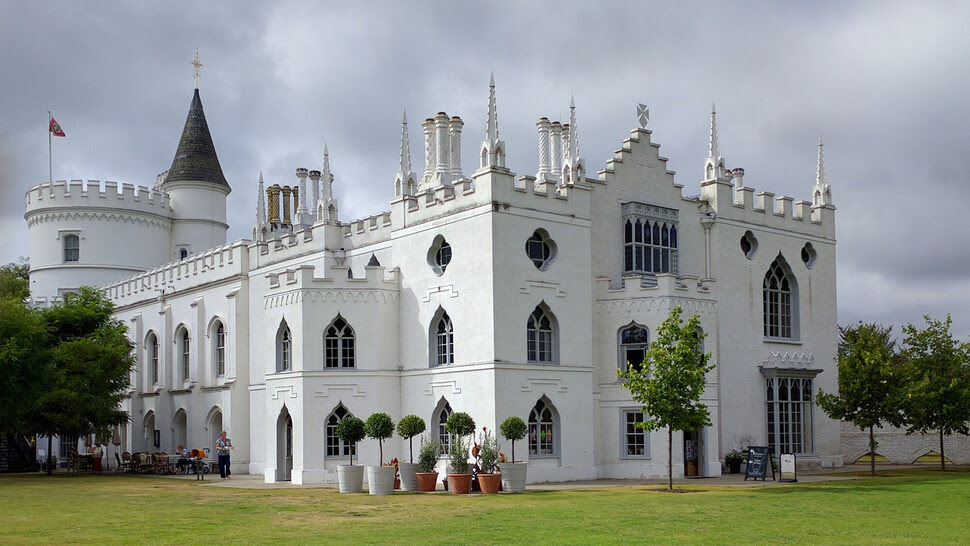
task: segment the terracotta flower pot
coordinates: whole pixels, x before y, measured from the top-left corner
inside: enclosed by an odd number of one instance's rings
[[[455,474],[449,473],[448,475],[449,491],[454,494],[466,494],[469,492],[471,479],[471,474]]]
[[[496,494],[501,486],[502,476],[500,473],[484,474],[479,473],[478,476],[478,480],[482,494]]]
[[[423,492],[432,492],[436,490],[438,472],[432,472],[428,473],[420,472],[415,473],[417,484],[417,490]]]

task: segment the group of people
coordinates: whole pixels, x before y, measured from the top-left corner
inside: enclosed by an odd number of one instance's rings
[[[230,450],[234,448],[231,441],[227,436],[226,431],[222,431],[215,445],[218,459],[218,464],[220,475],[222,479],[230,479]],[[181,444],[177,444],[177,453],[180,457],[176,464],[178,469],[184,472],[190,462],[191,452]]]

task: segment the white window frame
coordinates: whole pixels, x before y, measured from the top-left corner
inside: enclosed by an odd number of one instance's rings
[[[325,424],[325,459],[348,459],[352,454],[356,456],[356,445],[348,445],[336,435],[336,427],[343,419],[354,416],[341,402],[327,417]],[[330,454],[332,446],[336,448],[337,454]],[[336,423],[331,423],[332,418],[336,418]],[[335,440],[337,442],[335,447],[331,442]],[[342,409],[343,415],[337,415]]]
[[[641,416],[641,421],[646,417],[642,407],[627,407],[619,409],[619,459],[626,460],[640,460],[651,459],[650,450],[650,433],[642,429],[636,429],[640,432],[635,432],[631,433],[628,429],[628,416],[638,414]],[[643,438],[643,454],[629,454],[629,434],[642,434]]]
[[[617,351],[618,355],[617,366],[620,371],[626,371],[629,360],[627,357],[627,351],[634,350],[643,350],[644,356],[649,348],[650,338],[650,330],[645,326],[634,321],[620,328],[617,332]],[[632,328],[637,328],[646,332],[646,341],[643,343],[623,343],[623,333]],[[642,362],[636,364],[640,365]]]
[[[539,399],[530,411],[527,423],[527,447],[529,454],[529,458],[557,458],[560,456],[561,436],[561,420],[558,412],[553,404],[545,397]],[[539,452],[542,442],[541,436],[543,428],[552,433],[552,438],[551,442],[547,442],[550,446],[551,452],[541,453]],[[538,420],[533,420],[540,405],[550,413],[551,424],[543,426],[541,411]],[[537,437],[535,445],[533,443],[534,425]]]
[[[679,274],[679,210],[636,202],[622,203],[623,263],[624,274],[647,275],[655,275],[664,273]]]
[[[814,400],[815,392],[814,377],[821,370],[790,370],[771,368],[762,368],[765,408],[766,444],[771,447],[774,454],[793,453],[797,455],[811,455],[815,453],[814,431],[815,417],[815,407]],[[799,400],[782,400],[778,389],[784,385],[790,390],[793,383],[798,387]],[[807,385],[808,395],[804,394]]]
[[[225,326],[221,320],[216,323],[214,335],[214,370],[216,378],[226,376],[226,339]]]
[[[339,314],[324,330],[323,342],[324,346],[324,369],[330,370],[349,369],[356,369],[356,355],[357,351],[355,331],[348,321]],[[343,327],[337,328],[338,321],[342,321]],[[335,331],[334,335],[329,334],[331,329]]]
[[[59,233],[59,237],[62,241],[62,263],[79,263],[81,233],[78,231],[63,231]],[[72,240],[76,241],[77,246],[73,248],[68,248],[68,242]],[[71,251],[75,252],[73,260],[68,258],[68,252]]]
[[[763,332],[765,341],[799,341],[799,322],[798,287],[797,280],[784,258],[780,254],[769,266],[763,279]],[[777,283],[776,287],[772,287],[772,281]],[[787,282],[788,288],[783,288]]]
[[[534,308],[527,319],[526,330],[526,335],[527,362],[532,364],[555,365],[559,363],[559,340],[558,321],[547,305],[543,302]],[[542,327],[542,318],[546,318],[549,324],[548,329]]]
[[[430,367],[437,367],[453,365],[455,360],[454,339],[454,324],[447,312],[439,308],[431,324],[429,335],[429,343]],[[443,321],[446,327],[442,330],[440,327]]]

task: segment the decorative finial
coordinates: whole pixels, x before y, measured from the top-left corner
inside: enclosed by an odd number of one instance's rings
[[[823,189],[827,182],[827,178],[824,159],[824,152],[822,139],[820,135],[818,145],[817,172],[817,178],[816,185]]]
[[[649,120],[649,110],[645,104],[639,103],[637,106],[637,115],[641,129],[645,129],[647,124]]]
[[[489,96],[486,133],[486,140],[493,144],[499,140],[497,118],[497,108],[495,87],[494,76],[493,72],[490,78]]]
[[[406,111],[402,117],[402,129],[400,155],[400,174],[405,181],[406,181],[408,175],[411,171],[410,149],[409,144],[407,124]]]
[[[574,161],[578,160],[580,152],[579,148],[578,125],[576,119],[574,97],[571,95],[570,105],[569,126],[569,146],[568,148],[570,160]]]
[[[720,156],[717,126],[716,121],[716,111],[714,103],[712,102],[710,131],[709,142],[709,157],[714,160],[717,160]]]
[[[490,87],[495,87],[494,76],[494,71],[492,71],[490,77]]]
[[[195,50],[195,59],[191,63],[194,67],[195,88],[198,89],[199,87],[199,81],[200,73],[199,69],[203,66],[199,61],[198,46],[196,46]]]

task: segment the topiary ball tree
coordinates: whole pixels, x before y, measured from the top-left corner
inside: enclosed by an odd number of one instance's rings
[[[368,417],[366,424],[366,433],[368,437],[379,440],[380,460],[380,464],[383,464],[383,458],[382,441],[392,437],[395,429],[395,424],[387,413],[377,412]]]
[[[446,423],[446,430],[451,434],[458,437],[463,437],[468,436],[474,433],[476,426],[474,421],[466,412],[455,412],[450,415]]]
[[[505,438],[511,442],[512,450],[512,463],[515,463],[514,446],[515,440],[520,440],[525,437],[527,429],[526,423],[521,418],[514,416],[510,416],[501,423],[500,427],[500,431]]]
[[[354,416],[349,416],[339,421],[335,430],[336,434],[342,441],[350,446],[350,464],[353,465],[354,445],[365,438],[366,434],[364,421]]]
[[[412,414],[404,417],[400,420],[397,426],[397,433],[403,438],[408,439],[409,443],[409,450],[410,462],[413,463],[413,451],[412,440],[414,436],[420,434],[426,430],[426,424],[424,420],[418,416]]]

